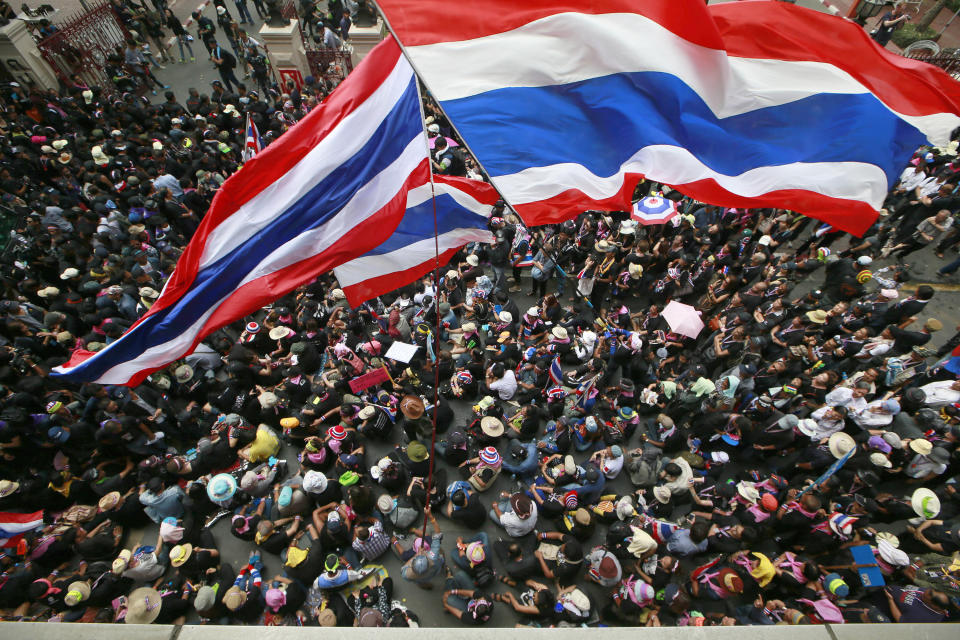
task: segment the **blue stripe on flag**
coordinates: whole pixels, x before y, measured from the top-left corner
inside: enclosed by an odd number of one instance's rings
[[[683,146],[712,170],[727,175],[737,175],[754,168],[801,162],[857,161],[881,167],[893,185],[902,169],[897,158],[907,157],[926,140],[920,131],[894,114],[871,94],[819,94],[791,102],[719,119],[692,89],[675,76],[657,72],[618,73],[564,85],[499,89],[466,98],[445,101],[442,106],[468,139],[487,170],[494,176],[514,174],[528,168],[563,163],[581,164],[598,176],[612,176],[631,155],[649,145]]]
[[[414,243],[434,236],[433,205],[429,199],[424,202],[407,209],[401,222],[394,234],[386,241],[364,255],[378,255],[392,252]],[[440,193],[436,195],[437,211],[437,230],[439,235],[462,228],[487,228],[488,219],[484,216],[465,209],[450,194]]]
[[[340,211],[360,188],[392,163],[422,129],[416,83],[412,80],[394,108],[365,145],[266,227],[218,261],[199,272],[189,291],[175,304],[147,318],[124,336],[122,342],[101,357],[87,360],[63,374],[61,378],[95,379],[114,366],[138,356],[150,347],[169,341],[191,326],[215,303],[237,288],[247,274],[273,251],[305,231],[321,226]]]

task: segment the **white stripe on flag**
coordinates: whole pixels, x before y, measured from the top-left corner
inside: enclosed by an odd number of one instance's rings
[[[511,31],[464,41],[414,46],[407,49],[440,102],[472,96],[507,87],[543,87],[567,84],[618,73],[659,72],[676,76],[697,93],[720,119],[821,94],[868,94],[869,89],[845,71],[828,63],[731,57],[722,51],[688,42],[646,16],[628,13],[587,14],[560,13],[530,22]],[[952,130],[960,124],[960,117],[946,112],[917,117],[889,110],[911,123],[937,144],[945,144]]]
[[[367,143],[378,128],[369,124],[385,120],[409,85],[413,72],[406,59],[401,55],[394,69],[373,94],[348,115],[297,163],[293,168],[246,203],[214,229],[208,237],[199,265],[201,269],[214,263],[237,248],[258,232],[273,222],[275,217],[290,207],[343,163],[344,159],[352,157]]]

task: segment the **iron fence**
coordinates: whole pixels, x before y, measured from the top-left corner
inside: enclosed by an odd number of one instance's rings
[[[352,71],[353,65],[350,52],[342,50],[322,49],[312,48],[308,46],[305,51],[309,66],[311,75],[318,79],[323,78],[330,80],[335,79],[340,82]]]
[[[915,59],[938,67],[942,69],[953,78],[960,80],[960,50],[956,49],[946,50],[936,54],[932,54],[928,51],[920,50],[905,56],[911,59]]]
[[[107,89],[112,88],[112,81],[108,72],[107,57],[122,48],[129,34],[108,0],[97,4],[89,5],[89,10],[82,10],[57,23],[57,32],[37,43],[38,49],[63,83],[72,83],[72,78],[79,77],[86,85],[97,85]]]

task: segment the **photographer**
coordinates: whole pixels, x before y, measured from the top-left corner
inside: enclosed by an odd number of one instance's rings
[[[885,47],[890,40],[894,32],[898,29],[907,21],[912,19],[912,16],[908,15],[905,8],[902,4],[898,4],[890,11],[886,13],[880,18],[877,28],[871,35],[874,40],[880,45]]]

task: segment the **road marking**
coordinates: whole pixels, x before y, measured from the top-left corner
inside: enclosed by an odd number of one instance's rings
[[[927,285],[937,291],[952,292],[960,292],[960,284],[955,284],[935,282],[918,282],[915,286]],[[910,286],[913,287],[914,283],[910,282]]]

